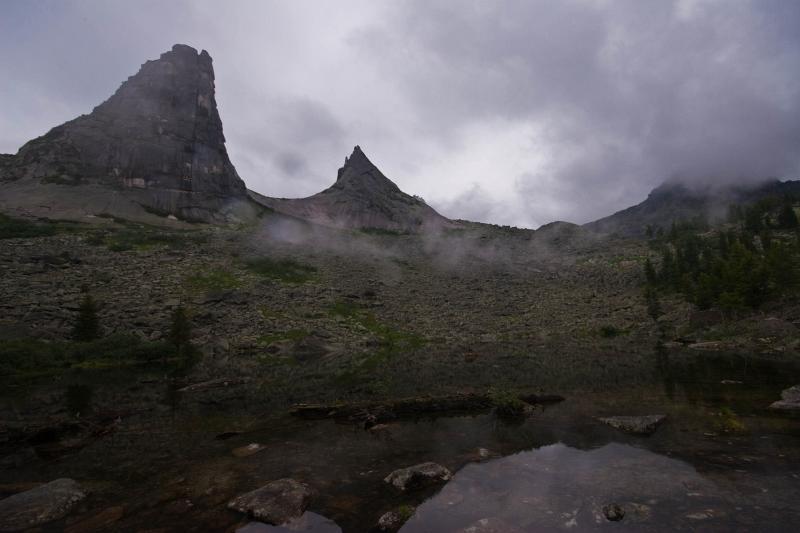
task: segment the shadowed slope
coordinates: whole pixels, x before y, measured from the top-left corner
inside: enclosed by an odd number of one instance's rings
[[[458,225],[439,214],[421,199],[404,193],[369,160],[360,148],[356,145],[350,157],[346,158],[344,166],[339,169],[336,182],[329,188],[310,197],[299,199],[273,199],[252,193],[255,200],[279,212],[324,225],[342,228],[373,228],[396,231],[411,232],[444,227],[453,227]]]

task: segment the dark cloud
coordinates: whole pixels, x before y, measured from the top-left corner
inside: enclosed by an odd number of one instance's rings
[[[625,1],[605,2],[431,2],[420,0],[400,3],[387,21],[361,33],[363,47],[373,53],[374,64],[401,84],[426,122],[437,125],[435,135],[455,136],[463,125],[497,117],[534,123],[541,129],[536,145],[549,154],[546,166],[516,175],[516,190],[533,201],[547,195],[553,214],[584,221],[636,200],[648,188],[667,178],[709,181],[739,181],[798,175],[800,136],[800,97],[797,66],[800,62],[800,4],[792,2],[702,2]]]
[[[207,49],[214,56],[219,104],[231,157],[250,187],[270,196],[306,196],[329,186],[353,144],[360,144],[383,172],[410,193],[420,194],[449,216],[533,227],[559,218],[582,223],[635,203],[663,179],[724,182],[798,176],[800,169],[800,3],[780,0],[685,0],[435,1],[266,2],[243,0],[230,5],[206,0],[130,3],[119,0],[70,2],[6,0],[0,22],[0,59],[7,73],[0,85],[0,151],[12,152],[29,139],[101,102],[142,63],[180,42]]]

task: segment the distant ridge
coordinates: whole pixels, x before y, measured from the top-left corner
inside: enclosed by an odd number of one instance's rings
[[[593,222],[587,223],[583,227],[592,231],[604,233],[616,233],[623,236],[639,236],[644,234],[647,226],[668,228],[675,221],[685,220],[700,216],[705,217],[712,221],[723,219],[726,215],[731,204],[749,204],[769,196],[800,195],[800,181],[787,181],[771,180],[749,186],[709,186],[692,188],[684,184],[668,182],[652,190],[643,202]]]
[[[299,199],[277,199],[251,193],[251,197],[260,203],[284,214],[308,220],[318,224],[340,228],[359,229],[370,228],[414,233],[428,229],[456,226],[455,222],[443,217],[421,199],[404,193],[369,160],[359,146],[355,146],[351,155],[345,159],[344,165],[338,170],[336,182],[329,188],[310,197]]]

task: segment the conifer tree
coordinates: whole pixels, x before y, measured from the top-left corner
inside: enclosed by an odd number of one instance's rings
[[[169,337],[169,341],[175,347],[176,353],[180,354],[189,345],[191,336],[191,328],[186,310],[183,306],[178,306],[173,312],[171,316],[171,321]]]
[[[97,314],[97,306],[91,295],[87,293],[84,297],[80,305],[77,318],[73,328],[73,335],[74,340],[84,342],[95,340],[100,336],[99,322]]]

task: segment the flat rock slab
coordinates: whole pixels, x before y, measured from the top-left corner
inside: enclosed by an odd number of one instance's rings
[[[66,478],[61,478],[30,490],[16,494],[0,501],[0,531],[18,531],[34,527],[66,516],[76,504],[85,498],[87,493],[76,481]]]
[[[426,462],[406,468],[395,470],[386,477],[384,481],[403,491],[412,490],[448,481],[452,478],[452,474],[448,469],[443,466],[433,462]]]
[[[644,416],[616,416],[599,418],[598,420],[616,429],[629,433],[641,435],[650,435],[655,432],[659,425],[666,419],[666,415],[648,415]]]
[[[796,385],[783,391],[781,395],[782,399],[771,404],[769,408],[775,409],[800,410],[800,385]]]
[[[239,496],[228,503],[228,508],[244,513],[260,521],[275,525],[280,525],[302,515],[312,500],[314,493],[310,487],[293,479],[285,478],[271,482],[260,488]]]

